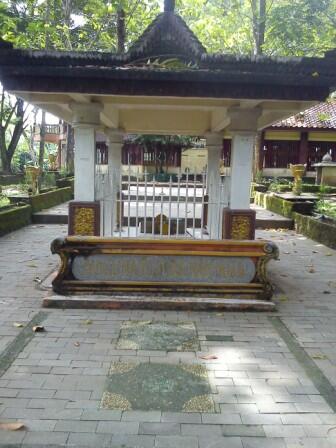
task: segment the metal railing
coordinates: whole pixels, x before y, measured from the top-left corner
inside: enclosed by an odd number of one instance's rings
[[[196,174],[183,174],[171,175],[168,182],[159,182],[152,173],[136,171],[129,165],[126,174],[116,170],[109,172],[107,166],[97,165],[95,182],[96,188],[96,200],[100,200],[101,208],[101,232],[102,236],[145,238],[172,238],[221,239],[222,213],[223,208],[228,206],[229,189],[228,177],[209,177],[206,173]]]

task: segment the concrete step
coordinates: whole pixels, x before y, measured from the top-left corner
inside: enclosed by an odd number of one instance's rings
[[[262,218],[258,218],[257,216],[256,223],[256,228],[259,229],[293,229],[294,227],[294,221],[290,219],[285,218],[281,220],[269,218],[268,219]]]
[[[140,309],[163,310],[202,310],[206,311],[210,310],[243,311],[275,311],[275,304],[271,301],[263,300],[231,298],[197,297],[185,297],[177,296],[171,297],[150,295],[150,296],[67,296],[55,295],[47,297],[43,300],[43,307],[51,308],[90,309]]]
[[[42,212],[38,212],[33,214],[32,220],[34,224],[68,224],[68,215],[66,214],[55,214]]]

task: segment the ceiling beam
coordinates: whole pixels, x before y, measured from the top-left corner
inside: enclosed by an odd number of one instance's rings
[[[212,112],[211,117],[211,131],[214,132],[219,132],[226,128],[229,124],[230,122],[230,118],[227,114],[227,108],[222,108],[216,110]]]
[[[41,109],[45,110],[45,111],[50,113],[55,116],[62,119],[68,123],[72,123],[72,113],[68,110],[66,109],[66,105],[54,104],[43,104],[42,106],[41,104]]]
[[[90,97],[82,94],[76,93],[68,93],[69,97],[76,102],[79,103],[87,104],[91,102],[91,101]]]
[[[101,120],[105,127],[114,129],[118,129],[119,127],[119,110],[114,107],[114,105],[110,104],[104,104],[104,108],[100,115]]]

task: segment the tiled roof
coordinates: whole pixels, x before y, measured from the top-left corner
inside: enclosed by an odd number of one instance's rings
[[[155,20],[151,23],[138,40],[134,42],[129,51],[131,58],[138,57],[155,56],[165,54],[183,54],[190,57],[201,55],[207,51],[195,35],[180,16],[172,12],[167,11],[158,15]]]
[[[280,128],[284,127],[289,128],[311,128],[332,129],[336,129],[336,100],[324,103],[321,103],[306,110],[305,111],[290,117],[284,120],[279,121],[273,124],[272,127]]]

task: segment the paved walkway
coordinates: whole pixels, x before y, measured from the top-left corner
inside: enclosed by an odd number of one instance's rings
[[[40,289],[40,281],[54,270],[58,258],[50,254],[49,245],[53,238],[66,233],[66,226],[34,225],[0,238],[0,423],[21,422],[26,427],[17,431],[0,430],[0,447],[17,446],[33,447],[50,446],[94,447],[221,448],[291,448],[336,447],[336,274],[335,266],[336,252],[289,231],[260,231],[257,236],[274,240],[280,247],[281,259],[271,265],[270,271],[277,288],[278,313],[233,313],[71,310],[44,310],[39,307],[46,292]],[[44,325],[46,331],[34,333],[29,329],[36,324]]]

